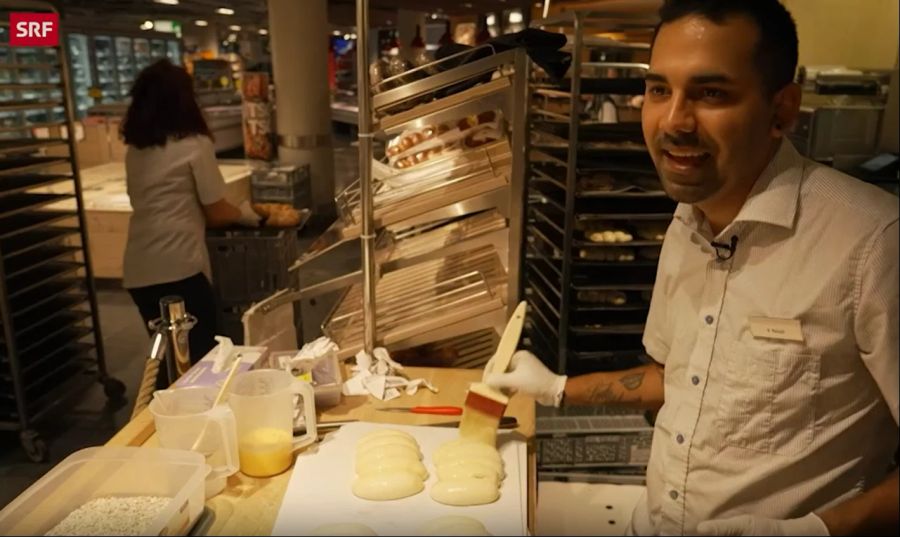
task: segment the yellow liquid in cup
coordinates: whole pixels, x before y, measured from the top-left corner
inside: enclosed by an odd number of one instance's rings
[[[292,437],[290,433],[281,429],[269,428],[257,428],[239,438],[239,448],[240,470],[246,475],[258,477],[272,476],[282,472],[290,466],[293,458]]]

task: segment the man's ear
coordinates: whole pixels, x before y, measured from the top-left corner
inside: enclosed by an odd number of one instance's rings
[[[777,92],[774,98],[775,111],[771,128],[772,136],[778,138],[791,130],[799,114],[802,94],[802,89],[800,85],[795,83],[791,83],[786,86]]]

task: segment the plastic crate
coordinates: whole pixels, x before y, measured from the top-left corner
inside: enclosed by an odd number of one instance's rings
[[[219,307],[238,306],[248,306],[253,302],[260,301],[279,290],[293,286],[295,277],[289,271],[289,267],[296,261],[298,254],[297,227],[226,230],[210,230],[207,234],[207,243],[212,271],[212,283]]]
[[[242,319],[243,314],[250,306],[249,305],[242,306],[218,307],[216,314],[216,334],[229,337],[235,345],[244,345],[244,331]]]
[[[284,166],[260,167],[253,171],[250,179],[251,187],[251,198],[254,203],[283,203],[291,205],[296,208],[309,208],[311,199],[311,190],[309,165],[288,165]]]

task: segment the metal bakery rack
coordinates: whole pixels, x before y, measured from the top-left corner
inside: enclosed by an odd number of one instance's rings
[[[45,461],[49,450],[34,428],[36,423],[51,414],[72,397],[99,380],[109,398],[121,398],[125,385],[107,374],[88,250],[80,183],[74,145],[73,112],[64,47],[10,47],[9,11],[56,12],[48,2],[2,1],[0,5],[0,430],[16,430],[30,460]]]
[[[523,274],[529,311],[526,323],[526,343],[553,368],[568,374],[621,369],[639,364],[643,353],[641,340],[662,239],[675,205],[665,196],[644,143],[640,123],[640,105],[649,54],[648,38],[657,19],[640,10],[640,3],[617,2],[635,10],[567,12],[557,18],[534,21],[533,26],[566,32],[574,59],[568,78],[561,84],[552,84],[535,68],[531,91],[527,232]]]
[[[524,194],[528,59],[522,48],[499,52],[486,48],[476,48],[383,80],[373,86],[371,129],[376,140],[384,142],[415,129],[493,113],[502,126],[502,137],[475,147],[465,147],[447,156],[441,155],[405,170],[388,169],[385,158],[373,163],[374,250],[377,344],[396,350],[441,341],[458,349],[458,360],[443,365],[477,367],[491,356],[496,337],[518,300]],[[265,315],[291,302],[310,299],[339,290],[343,294],[320,328],[340,346],[339,357],[349,358],[365,347],[364,269],[352,270],[336,278],[315,281],[316,265],[339,257],[336,253],[357,242],[363,233],[360,180],[335,197],[340,218],[294,265],[301,282],[298,289],[278,294],[257,305],[249,314]],[[474,55],[485,56],[465,62]]]

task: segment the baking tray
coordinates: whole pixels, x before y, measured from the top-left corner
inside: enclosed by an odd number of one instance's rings
[[[14,278],[7,279],[7,291],[9,299],[13,299],[30,290],[41,285],[57,279],[62,276],[83,268],[84,264],[80,262],[64,261],[52,261]]]
[[[3,252],[4,258],[8,260],[14,257],[25,253],[31,250],[48,244],[52,244],[62,239],[71,235],[80,233],[79,229],[74,227],[48,226],[41,229],[37,229],[22,233],[14,237],[8,239],[0,240],[0,248]]]
[[[86,343],[68,345],[57,349],[53,352],[52,357],[46,356],[37,361],[31,362],[29,366],[20,370],[22,384],[27,389],[44,381],[57,370],[65,367],[72,362],[94,360],[92,353],[94,346]],[[10,390],[12,390],[12,379],[11,372],[2,372],[0,376],[0,389],[2,389],[5,382]]]
[[[18,337],[27,336],[29,332],[37,330],[43,325],[52,321],[55,317],[69,313],[78,313],[83,311],[74,308],[87,302],[87,296],[84,294],[65,294],[59,296],[32,310],[27,313],[17,317],[15,324],[15,332]]]
[[[67,140],[60,138],[21,138],[19,139],[6,139],[0,140],[0,155],[6,155],[14,153],[32,151],[42,148],[66,144]]]
[[[37,287],[24,293],[13,300],[10,301],[12,311],[14,316],[23,314],[62,294],[73,291],[82,291],[84,283],[83,278],[64,278],[59,280]]]
[[[570,328],[569,348],[575,351],[596,351],[601,348],[605,352],[632,352],[636,350],[643,351],[642,336],[642,331],[624,332],[592,333],[576,332]]]
[[[46,320],[40,324],[41,330],[28,330],[23,334],[16,334],[16,340],[18,352],[25,352],[29,350],[35,345],[60,332],[62,329],[75,326],[91,317],[91,312],[82,310],[70,310],[68,311],[63,311]]]
[[[0,240],[9,238],[34,229],[43,226],[65,219],[77,217],[77,213],[72,211],[41,210],[28,213],[22,213],[6,217],[0,218]]]
[[[33,402],[42,395],[49,391],[62,382],[70,375],[85,369],[85,365],[79,362],[85,357],[68,355],[51,367],[40,369],[37,375],[33,375],[22,384],[25,389],[26,400]],[[0,380],[0,399],[15,401],[15,396],[12,389],[4,389],[8,383],[11,388],[11,380],[8,376]]]
[[[582,121],[578,127],[578,136],[579,142],[615,141],[631,141],[640,143],[644,141],[641,122],[605,123]],[[545,116],[533,118],[534,128],[565,140],[569,140],[569,122],[556,120]]]
[[[17,341],[18,345],[18,356],[23,357],[22,359],[34,359],[40,356],[41,349],[45,349],[44,345],[55,346],[64,345],[71,342],[79,340],[93,333],[92,329],[86,326],[77,326],[61,325],[56,324],[53,330],[49,330],[43,334],[36,334],[29,338],[21,338]],[[1,360],[8,363],[8,357],[3,356]]]
[[[17,256],[10,260],[6,261],[6,274],[7,278],[13,278],[47,263],[66,256],[71,257],[83,250],[79,247],[56,244],[37,247],[22,255]]]
[[[44,157],[6,157],[0,160],[0,177],[8,175],[19,175],[26,172],[52,165],[68,163],[69,159],[66,157],[46,156]]]
[[[49,194],[27,193],[19,193],[0,197],[0,218],[2,218],[21,213],[29,212],[46,205],[69,199],[74,198],[74,194]]]
[[[528,341],[524,345],[530,346],[533,353],[546,363],[553,363],[557,361],[558,347],[558,339],[553,335],[548,335],[543,327],[543,322],[537,318],[526,319],[524,326],[524,331],[525,337]]]
[[[25,174],[21,175],[7,175],[0,179],[0,198],[8,196],[36,188],[71,180],[72,176],[68,175],[54,174]]]

